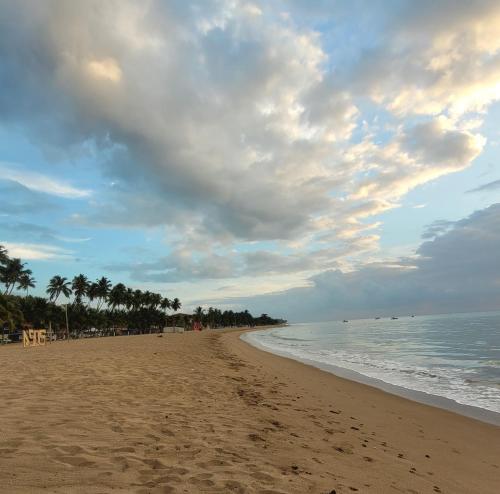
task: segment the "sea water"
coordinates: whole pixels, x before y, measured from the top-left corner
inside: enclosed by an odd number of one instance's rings
[[[408,390],[445,398],[459,404],[500,413],[500,312],[477,313],[388,318],[294,324],[286,327],[252,332],[244,335],[244,339],[258,347],[314,365],[346,377],[352,377],[335,370],[346,369],[354,375],[367,377],[369,384],[385,383],[397,389]]]

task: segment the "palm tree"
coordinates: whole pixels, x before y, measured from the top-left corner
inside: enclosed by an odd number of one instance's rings
[[[131,288],[127,288],[126,290],[125,297],[125,305],[127,309],[128,310],[129,310],[133,307],[134,303],[134,292]]]
[[[171,301],[166,297],[161,300],[160,306],[162,310],[166,311],[171,308]]]
[[[18,283],[19,283],[18,290],[24,290],[26,291],[26,295],[27,297],[28,293],[29,288],[35,288],[35,285],[36,281],[31,275],[31,270],[26,270],[20,275]]]
[[[21,262],[20,258],[8,258],[2,266],[0,266],[0,281],[5,284],[5,288],[4,295],[11,294],[16,284],[18,283],[21,276],[25,271],[24,268],[25,264]]]
[[[0,264],[6,264],[9,259],[8,252],[4,247],[3,245],[0,245]]]
[[[55,303],[61,294],[68,299],[72,292],[70,287],[71,283],[67,278],[57,275],[52,277],[50,281],[46,291],[49,295],[49,300]]]
[[[74,303],[78,305],[82,304],[82,298],[86,296],[88,292],[89,286],[89,282],[86,276],[82,274],[74,277],[72,281],[72,289],[75,296]]]
[[[152,306],[152,298],[153,294],[149,291],[144,291],[146,292],[143,292],[142,304],[145,306],[150,307]]]
[[[198,321],[201,322],[204,313],[204,309],[200,306],[199,306],[195,309],[194,314],[195,316]]]
[[[89,307],[91,303],[94,299],[98,298],[98,287],[97,283],[94,282],[90,282],[87,289],[87,295],[89,302],[88,301],[88,305]]]
[[[127,304],[127,289],[123,283],[119,283],[113,287],[110,291],[108,297],[108,301],[113,311],[117,307]]]
[[[154,293],[153,293],[150,295],[149,302],[150,309],[151,308],[155,310],[160,306],[161,306],[163,300],[160,294]]]
[[[107,300],[111,287],[111,283],[105,276],[100,279],[96,281],[96,286],[97,284],[96,295],[99,300],[97,307],[99,311],[103,303]]]
[[[132,303],[133,309],[138,310],[144,303],[144,296],[143,292],[139,289],[135,289],[133,293]]]
[[[171,302],[170,300],[170,308],[175,312],[173,313],[177,312],[181,307],[181,303],[179,299],[178,298],[174,298]],[[174,326],[178,325],[177,324],[177,316],[174,314]]]
[[[171,302],[171,306],[170,308],[175,312],[177,312],[181,307],[181,303],[179,299],[178,298],[174,298]]]

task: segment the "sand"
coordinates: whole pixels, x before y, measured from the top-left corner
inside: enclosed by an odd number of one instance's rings
[[[255,349],[238,338],[239,333],[209,331],[198,333],[135,336],[59,342],[40,348],[0,347],[0,493],[190,493],[213,492],[275,494],[282,493],[435,493],[500,493],[500,427],[397,397],[365,385],[345,380],[311,367]]]

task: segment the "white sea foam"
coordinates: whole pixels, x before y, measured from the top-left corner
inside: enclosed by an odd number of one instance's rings
[[[468,319],[460,314],[458,320],[462,328],[457,329],[457,319],[434,316],[436,328],[430,331],[434,320],[428,317],[419,324],[414,318],[393,323],[393,321],[353,321],[346,325],[338,322],[294,325],[284,328],[253,332],[246,335],[245,339],[272,352],[322,366],[340,367],[392,385],[449,399],[463,405],[473,406],[500,413],[500,355],[492,344],[500,339],[500,314],[486,315],[487,335],[490,342],[477,338],[471,343]],[[477,319],[473,327],[477,330]]]

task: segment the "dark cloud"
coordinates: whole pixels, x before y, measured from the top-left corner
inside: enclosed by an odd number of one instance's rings
[[[182,231],[188,215],[210,236],[238,241],[293,239],[315,232],[318,215],[334,217],[338,229],[354,220],[347,215],[358,205],[348,194],[359,188],[363,171],[377,166],[377,179],[384,183],[372,190],[372,196],[383,195],[391,188],[395,200],[415,186],[468,165],[480,149],[471,134],[452,129],[445,132],[433,121],[414,127],[404,143],[390,157],[385,147],[366,142],[347,154],[344,148],[362,115],[352,94],[353,80],[338,76],[343,67],[333,72],[320,35],[311,31],[316,14],[327,8],[329,17],[353,11],[348,1],[334,6],[329,2],[279,2],[247,4],[236,2],[97,2],[40,1],[35,4],[21,0],[17,2],[1,1],[0,40],[0,120],[18,125],[51,156],[59,158],[90,142],[110,157],[101,166],[102,174],[120,185],[104,197],[99,197],[77,221],[123,228],[175,225]],[[289,10],[294,17],[307,7],[312,15],[310,25],[292,22],[280,13]],[[332,195],[345,195],[352,208],[336,208]],[[401,22],[410,3],[391,11],[390,18]],[[379,76],[393,73],[378,59],[372,71]],[[416,70],[398,72],[420,84],[421,64]],[[408,58],[420,47],[409,41]],[[397,80],[391,92],[397,92],[406,81]],[[380,81],[373,81],[363,95],[370,94]],[[386,208],[395,207],[395,201],[384,203]],[[391,53],[391,63],[400,58]],[[365,69],[371,62],[360,60]],[[366,7],[374,15],[378,8]]]
[[[500,189],[500,180],[497,180],[490,182],[477,187],[473,189],[467,191],[467,193],[482,192],[488,192]]]
[[[312,125],[306,121],[289,124],[289,106],[299,104],[320,72],[321,49],[313,37],[294,31],[283,22],[263,22],[260,15],[242,5],[223,5],[218,2],[194,2],[188,8],[180,2],[169,3],[151,2],[142,6],[129,2],[70,4],[63,2],[39,2],[35,8],[28,2],[4,3],[0,41],[2,98],[0,102],[0,119],[24,125],[27,132],[49,152],[65,151],[80,143],[92,141],[101,147],[114,147],[120,151],[104,167],[103,172],[124,185],[110,196],[111,204],[100,201],[95,206],[97,213],[87,215],[89,221],[118,226],[148,226],[179,221],[169,210],[181,208],[204,217],[207,228],[243,239],[287,238],[307,228],[312,216],[328,206],[327,189],[323,186],[306,185],[299,196],[296,189],[305,181],[277,176],[277,171],[287,164],[274,161],[273,154],[292,145],[300,125]],[[274,108],[271,114],[262,113],[257,107],[270,104]],[[144,77],[153,67],[155,73],[144,86]],[[83,23],[88,29],[78,29]]]
[[[420,158],[424,163],[431,164],[440,164],[443,166],[452,166],[458,168],[464,167],[476,156],[478,151],[474,136],[468,133],[455,130],[447,130],[442,128],[438,121],[435,120],[417,125],[410,130],[404,138],[404,143],[407,149],[411,152],[411,156]]]
[[[453,227],[455,223],[451,221],[441,220],[437,220],[432,223],[426,227],[422,235],[422,239],[431,239],[436,237],[448,231]]]
[[[112,185],[89,199],[87,206],[72,216],[72,222],[89,226],[120,228],[165,228],[170,254],[150,263],[109,266],[139,281],[172,282],[311,272],[334,269],[350,256],[362,255],[378,247],[377,225],[364,220],[398,206],[402,197],[412,189],[448,173],[464,170],[482,150],[485,141],[468,119],[470,112],[484,111],[496,98],[500,68],[498,27],[492,22],[498,12],[498,2],[377,2],[279,1],[247,3],[235,1],[128,1],[0,0],[0,123],[21,130],[53,160],[63,160],[89,146],[95,150],[100,174]],[[424,272],[422,259],[416,267],[401,259],[398,268],[375,264],[362,269],[370,282],[362,290],[360,274],[330,271],[313,279],[316,286],[336,287],[339,302],[351,300],[340,289],[343,283],[367,293],[375,300],[386,282],[397,284],[401,273]],[[45,198],[17,184],[0,182],[0,213],[11,214],[40,211],[53,206]],[[437,243],[461,227],[457,224],[433,224],[423,236]],[[352,25],[358,50],[349,62],[336,42],[352,42],[346,32]],[[239,243],[271,241],[274,249],[242,253]],[[389,300],[407,295],[403,286],[388,295]],[[329,290],[315,294],[327,307]],[[363,31],[373,19],[381,32]]]
[[[448,231],[420,245],[414,258],[401,258],[392,263],[373,263],[351,272],[342,272],[338,270],[330,270],[313,277],[311,287],[294,289],[270,295],[243,299],[225,299],[226,303],[242,304],[256,311],[279,313],[292,320],[322,320],[341,319],[345,317],[358,317],[389,316],[393,314],[461,312],[465,311],[498,309],[500,295],[500,204],[494,204],[488,208],[474,213],[465,219],[455,222]]]

